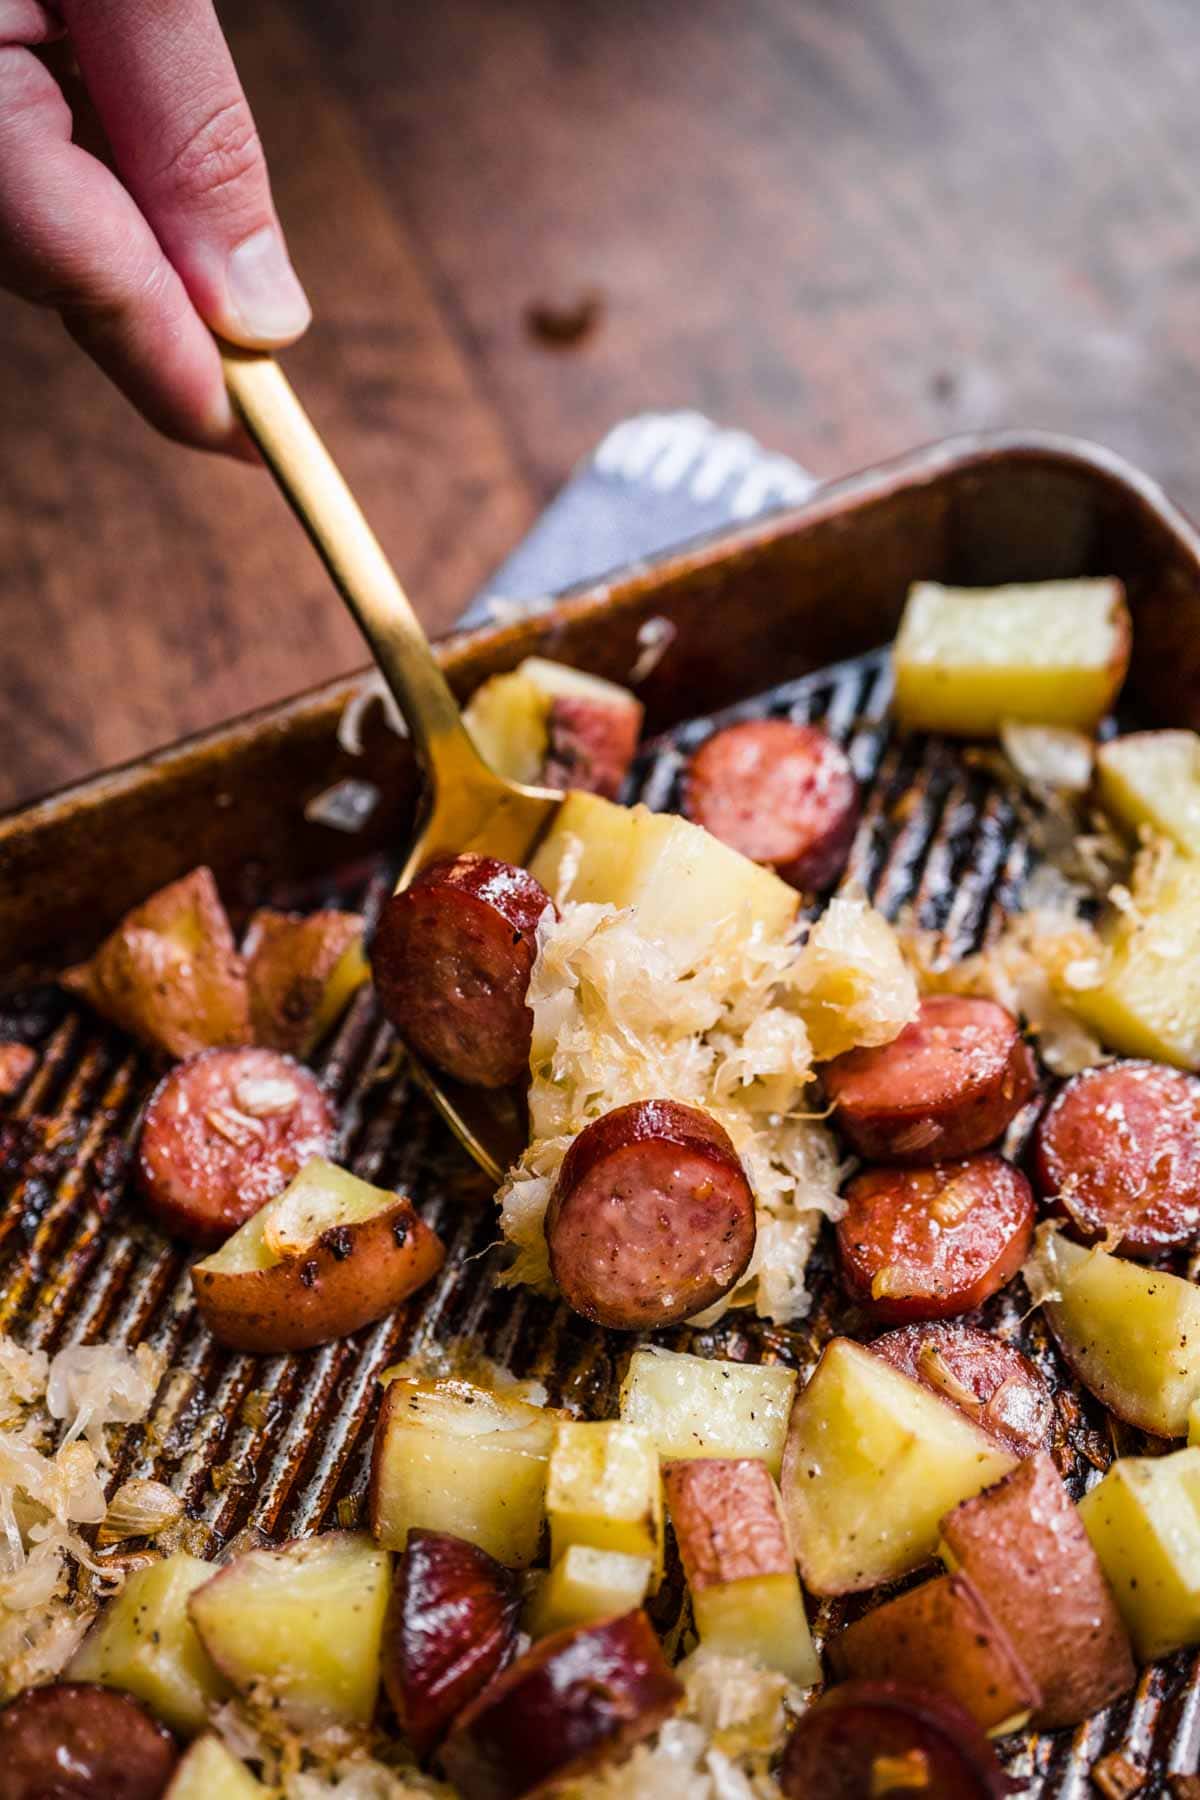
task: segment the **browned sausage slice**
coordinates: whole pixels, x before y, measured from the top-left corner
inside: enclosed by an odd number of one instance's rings
[[[1010,1790],[985,1734],[973,1718],[949,1698],[912,1684],[893,1681],[851,1681],[825,1694],[801,1715],[786,1748],[779,1782],[787,1800],[907,1800],[997,1800]]]
[[[898,1328],[873,1341],[868,1347],[911,1378],[916,1379],[952,1403],[1021,1458],[1049,1447],[1053,1424],[1053,1401],[1048,1387],[1034,1364],[1013,1346],[976,1327],[962,1323],[931,1321]]]
[[[159,1800],[178,1762],[178,1752],[172,1737],[127,1695],[102,1687],[76,1683],[57,1683],[26,1691],[0,1713],[0,1800]]]
[[[917,1017],[888,1045],[845,1052],[822,1070],[826,1092],[835,1109],[833,1120],[858,1154],[873,1160],[919,1165],[969,1154],[996,1142],[1030,1095],[1034,1084],[1034,1061],[1013,1017],[994,1001],[946,995],[924,998]]]
[[[739,1158],[724,1128],[702,1111],[667,1100],[651,1100],[618,1107],[583,1129],[567,1151],[546,1216],[545,1229],[553,1277],[571,1307],[595,1322],[620,1329],[643,1329],[689,1319],[729,1292],[745,1270],[754,1248],[756,1233],[754,1199]]]
[[[926,1169],[874,1169],[854,1178],[846,1192],[847,1210],[836,1227],[843,1286],[877,1319],[888,1322],[943,1318],[974,1309],[1015,1275],[1026,1258],[1032,1237],[1035,1205],[1026,1177],[994,1153]]]
[[[540,780],[546,786],[558,789],[576,788],[616,800],[636,753],[642,722],[642,707],[630,696],[610,702],[584,695],[564,694],[554,697],[547,722],[548,746]]]
[[[626,1754],[660,1725],[682,1698],[682,1688],[666,1661],[646,1614],[639,1610],[591,1624],[567,1628],[543,1639],[500,1675],[462,1712],[443,1749],[442,1761],[457,1791],[467,1800],[518,1800]]]
[[[383,910],[371,951],[375,981],[384,1011],[404,1039],[427,1061],[464,1083],[499,1088],[527,1078],[532,1026],[526,995],[535,954],[537,923],[553,902],[529,872],[493,858],[471,854],[429,865],[404,892],[392,896]]]
[[[1153,1256],[1164,1249],[1185,1243],[1200,1230],[1200,1081],[1193,1075],[1147,1061],[1125,1060],[1088,1069],[1067,1082],[1044,1115],[1037,1132],[1034,1163],[1038,1191],[1055,1202],[1088,1241],[1101,1240],[1131,1256]]]
[[[313,1074],[289,1058],[266,1048],[207,1049],[178,1064],[159,1085],[148,1104],[142,1126],[138,1156],[138,1182],[146,1203],[165,1229],[202,1245],[219,1243],[281,1191],[306,1162],[330,1152],[336,1125],[331,1104]]]
[[[693,755],[684,781],[684,809],[688,817],[752,860],[772,866],[782,878],[798,889],[816,890],[828,887],[840,872],[850,850],[859,817],[858,787],[844,750],[817,727],[780,720],[752,720],[724,728],[707,739]]]

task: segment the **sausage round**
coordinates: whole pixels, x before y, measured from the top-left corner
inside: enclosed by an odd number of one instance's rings
[[[527,1078],[533,1020],[525,999],[535,955],[537,923],[552,902],[537,880],[525,870],[490,857],[471,854],[429,865],[404,892],[392,895],[383,910],[371,951],[375,982],[383,1009],[402,1037],[423,1059],[466,1084],[494,1088]]]
[[[1147,1061],[1125,1060],[1088,1069],[1067,1082],[1043,1116],[1035,1138],[1034,1175],[1040,1194],[1054,1201],[1087,1241],[1101,1240],[1133,1257],[1147,1257],[1190,1240],[1200,1227],[1200,1080],[1190,1074]]]
[[[262,1048],[216,1049],[199,1052],[174,1067],[151,1096],[142,1124],[137,1161],[138,1186],[148,1206],[165,1229],[202,1245],[218,1244],[279,1193],[307,1162],[331,1151],[336,1121],[329,1099],[312,1073],[283,1054]]]
[[[826,1093],[834,1108],[834,1121],[855,1151],[871,1160],[921,1165],[970,1154],[996,1142],[1032,1093],[1035,1076],[1033,1058],[1012,1016],[994,1001],[941,994],[923,999],[916,1018],[888,1045],[849,1051],[831,1061],[822,1072]]]
[[[846,1191],[846,1211],[836,1227],[842,1279],[847,1292],[881,1322],[942,1319],[974,1309],[1015,1275],[1025,1260],[1032,1238],[1035,1205],[1026,1177],[996,1154],[920,1169],[875,1168],[856,1177]]]
[[[710,736],[692,756],[684,781],[684,810],[689,818],[752,860],[772,866],[783,879],[798,889],[817,890],[828,887],[844,867],[860,816],[858,786],[848,759],[841,747],[817,727],[783,720],[751,720],[725,728]]]
[[[178,1750],[172,1737],[131,1698],[108,1688],[78,1683],[57,1683],[26,1691],[0,1712],[0,1800],[160,1800],[178,1761]]]
[[[962,1323],[932,1321],[896,1328],[873,1341],[868,1347],[911,1378],[919,1381],[956,1406],[1022,1459],[1050,1446],[1053,1422],[1053,1401],[1048,1387],[1034,1364],[1013,1346],[976,1327]]]
[[[756,1237],[754,1199],[742,1165],[725,1130],[705,1112],[668,1100],[651,1100],[618,1107],[586,1127],[573,1142],[564,1159],[545,1219],[551,1271],[564,1297],[576,1311],[602,1325],[632,1330],[671,1324],[694,1316],[729,1292],[747,1268]]]
[[[973,1718],[947,1696],[906,1682],[852,1680],[826,1693],[800,1716],[786,1747],[779,1781],[786,1800],[864,1800],[864,1796],[894,1796],[899,1800],[918,1794],[921,1800],[998,1800],[1010,1790],[985,1733]]]

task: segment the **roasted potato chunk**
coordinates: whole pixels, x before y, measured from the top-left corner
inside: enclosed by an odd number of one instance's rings
[[[533,1637],[542,1637],[565,1628],[619,1615],[640,1606],[648,1590],[655,1566],[653,1559],[574,1543],[560,1556],[537,1586],[525,1613],[525,1625]]]
[[[669,1510],[691,1596],[696,1630],[704,1647],[737,1657],[746,1657],[777,1670],[798,1686],[810,1686],[821,1679],[821,1668],[811,1638],[778,1490],[763,1461],[694,1459],[667,1464],[664,1475]]]
[[[546,1499],[552,1560],[557,1560],[574,1544],[651,1558],[655,1587],[661,1578],[663,1554],[663,1505],[658,1453],[652,1434],[622,1422],[571,1422],[557,1425],[548,1468]]]
[[[1128,668],[1132,629],[1122,586],[1117,580],[1073,580],[985,589],[952,588],[929,582],[915,583],[910,591],[893,649],[896,717],[905,728],[969,737],[994,737],[1005,720],[1062,726],[1092,732],[1115,700]]]
[[[1136,837],[1144,829],[1173,841],[1185,854],[1200,855],[1200,734],[1184,730],[1143,731],[1118,737],[1100,746],[1096,755],[1096,786],[1099,802],[1108,816]]]
[[[1119,1459],[1079,1503],[1078,1513],[1104,1569],[1139,1658],[1146,1662],[1184,1646],[1200,1644],[1200,1449],[1192,1447],[1164,1457]]]
[[[641,704],[629,690],[606,680],[542,658],[526,658],[514,672],[492,677],[476,690],[464,712],[464,721],[482,755],[496,771],[511,779],[561,788],[574,788],[615,799],[636,749],[644,712]]]
[[[837,1337],[828,1344],[810,1380],[794,1404],[783,1463],[782,1492],[790,1533],[806,1586],[815,1594],[837,1594],[870,1587],[915,1569],[935,1553],[940,1519],[949,1509],[1007,1473],[1017,1459],[955,1408],[854,1341]]]
[[[234,1348],[267,1354],[310,1347],[346,1335],[382,1316],[432,1278],[444,1260],[444,1246],[403,1195],[377,1188],[319,1158],[309,1162],[282,1193],[246,1221],[220,1249],[193,1266],[191,1276],[197,1308],[216,1339]]]
[[[271,1791],[264,1787],[244,1764],[230,1752],[215,1734],[207,1734],[196,1740],[182,1759],[163,1796],[163,1800],[267,1800]]]
[[[61,985],[85,999],[98,1012],[151,1047],[181,1059],[207,1047],[245,1045],[252,1040],[245,964],[240,956],[211,871],[203,865],[154,894],[127,915],[87,962],[68,969],[60,977]]]
[[[68,1666],[67,1678],[121,1689],[141,1700],[174,1731],[187,1738],[205,1729],[211,1708],[228,1695],[230,1689],[201,1643],[187,1610],[191,1595],[216,1575],[215,1566],[182,1552],[130,1573],[121,1591],[107,1605]]]
[[[706,1358],[647,1346],[634,1350],[620,1394],[620,1419],[649,1433],[662,1457],[677,1459],[696,1457],[760,1458],[778,1479],[796,1381],[795,1372],[777,1365],[761,1365]]]
[[[1200,863],[1182,855],[1145,854],[1137,860],[1132,883],[1132,905],[1112,909],[1101,927],[1103,957],[1094,981],[1074,988],[1066,996],[1071,1007],[1109,1048],[1134,1057],[1145,1057],[1191,1070],[1200,1070]]]
[[[331,910],[300,917],[262,908],[252,916],[245,942],[251,1021],[256,1043],[304,1058],[310,1055],[340,1017],[357,988],[367,981],[370,973],[363,947],[363,916]]]
[[[366,1727],[373,1716],[380,1678],[384,1624],[391,1588],[391,1556],[363,1534],[335,1532],[289,1543],[276,1550],[253,1550],[235,1559],[190,1596],[189,1613],[209,1657],[239,1692],[260,1691],[298,1728]]]

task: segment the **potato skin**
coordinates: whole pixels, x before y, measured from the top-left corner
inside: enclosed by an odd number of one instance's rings
[[[944,1544],[1008,1636],[1019,1645],[1021,1658],[1043,1694],[1033,1722],[1046,1728],[1077,1724],[1131,1686],[1136,1676],[1129,1643],[1114,1597],[1077,1512],[1048,1455],[1039,1454],[1024,1461],[1003,1480],[955,1508],[941,1523]]]
[[[668,1462],[662,1471],[667,1501],[688,1583],[693,1592],[709,1586],[776,1574],[792,1574],[795,1567],[777,1489],[764,1461],[748,1459],[693,1459]]]
[[[397,1196],[394,1204],[365,1220],[329,1228],[308,1249],[264,1269],[234,1272],[192,1267],[191,1276],[198,1310],[213,1336],[227,1347],[264,1354],[307,1348],[347,1335],[382,1316],[430,1279],[443,1264],[445,1252],[440,1238],[425,1224],[406,1197]]]
[[[331,981],[344,954],[363,938],[364,920],[360,914],[331,910],[300,916],[263,908],[252,916],[245,941],[250,1013],[256,1043],[305,1058],[325,1034],[324,1012]],[[368,979],[368,970],[363,957],[360,980]]]

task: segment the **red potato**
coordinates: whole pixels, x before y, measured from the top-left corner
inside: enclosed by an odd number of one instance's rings
[[[996,1143],[1033,1091],[1036,1073],[1032,1055],[1011,1015],[992,1000],[936,994],[922,999],[918,1016],[887,1045],[850,1050],[827,1064],[821,1074],[836,1125],[858,1154],[873,1161],[920,1165],[964,1156]]]
[[[0,1712],[0,1797],[4,1800],[160,1800],[180,1757],[173,1737],[129,1696],[100,1686],[61,1682],[26,1690]]]
[[[944,1553],[968,1578],[993,1616],[1015,1645],[1042,1697],[1033,1721],[1044,1729],[1076,1724],[1128,1689],[1136,1678],[1130,1645],[1114,1598],[1078,1514],[1049,1457],[1040,1454],[1025,1461],[1000,1482],[956,1507],[942,1522]]]
[[[527,871],[486,856],[467,855],[429,865],[404,892],[392,895],[383,911],[371,950],[374,978],[384,1011],[405,1041],[432,1065],[465,1083],[492,1088],[527,1079],[532,1027],[526,996],[535,953],[537,924],[552,901],[540,885]]]
[[[1050,1447],[1054,1414],[1051,1392],[1034,1364],[1014,1347],[980,1329],[966,1324],[929,1321],[898,1328],[871,1342],[869,1349],[958,1407],[977,1424],[1021,1458]]]
[[[14,1098],[25,1084],[37,1063],[37,1053],[29,1046],[18,1042],[9,1041],[0,1043],[0,1102]]]
[[[262,908],[251,917],[245,943],[250,1012],[254,1038],[258,1044],[303,1058],[309,1055],[337,1021],[356,989],[370,977],[363,949],[364,921],[361,914],[324,910],[303,917]]]
[[[1026,1177],[997,1155],[985,1155],[927,1169],[874,1169],[855,1178],[846,1189],[846,1211],[836,1227],[841,1275],[845,1290],[876,1319],[888,1323],[943,1318],[974,1309],[1011,1279],[1024,1264],[1032,1239],[1035,1206]]]
[[[585,1127],[568,1149],[546,1214],[545,1229],[552,1275],[569,1304],[588,1319],[613,1328],[635,1330],[677,1322],[699,1313],[731,1290],[746,1269],[754,1248],[756,1228],[753,1196],[738,1156],[723,1128],[705,1112],[670,1101],[652,1099],[617,1108]]]
[[[412,1529],[397,1567],[383,1642],[383,1682],[400,1724],[418,1756],[426,1757],[444,1735],[459,1712],[510,1662],[515,1651],[522,1596],[516,1575],[476,1545],[444,1533]]]
[[[464,1800],[521,1800],[607,1761],[624,1756],[659,1727],[681,1700],[683,1691],[644,1612],[638,1610],[597,1623],[563,1630],[542,1639],[487,1687],[460,1716],[443,1748],[442,1763]]]
[[[95,1010],[150,1046],[174,1057],[186,1057],[210,1046],[246,1045],[251,1038],[246,972],[210,870],[202,866],[149,897],[126,916],[87,962],[66,970],[60,978],[61,985],[84,998]]]
[[[710,736],[693,755],[684,782],[684,811],[687,817],[748,858],[772,866],[785,881],[802,891],[827,888],[841,871],[853,841],[860,814],[858,787],[849,760],[840,747],[819,728],[783,720],[751,720],[725,728]]]
[[[830,1691],[800,1716],[786,1748],[779,1781],[786,1800],[882,1800],[906,1800],[1000,1800],[1011,1792],[988,1740],[973,1718],[949,1699],[915,1683],[892,1681],[853,1681]]]
[[[345,1336],[389,1312],[432,1278],[444,1261],[444,1246],[406,1197],[374,1187],[319,1159],[311,1161],[285,1192],[254,1215],[217,1252],[192,1266],[191,1277],[198,1310],[215,1339],[231,1348],[265,1354],[304,1349]]]
[[[164,1229],[202,1245],[219,1243],[286,1187],[305,1163],[330,1151],[336,1125],[331,1104],[314,1076],[294,1061],[268,1049],[237,1049],[213,1049],[189,1058],[171,1071],[153,1093],[144,1116],[138,1149],[137,1182],[146,1204]]]
[[[1200,1227],[1200,1079],[1189,1073],[1147,1061],[1123,1060],[1087,1069],[1066,1083],[1041,1119],[1035,1141],[1034,1165],[1037,1188],[1070,1222],[1084,1242],[1098,1242],[1132,1257],[1155,1257],[1163,1250],[1188,1243]]]
[[[693,1593],[711,1586],[778,1574],[792,1575],[795,1567],[776,1487],[764,1462],[748,1459],[692,1459],[666,1463],[663,1474],[666,1498],[688,1584]]]
[[[1040,1693],[1013,1645],[966,1577],[958,1574],[939,1576],[875,1608],[837,1635],[826,1649],[833,1671],[840,1679],[903,1680],[915,1669],[920,1669],[922,1685],[945,1695],[965,1709],[989,1733],[1018,1728],[1040,1704]]]

